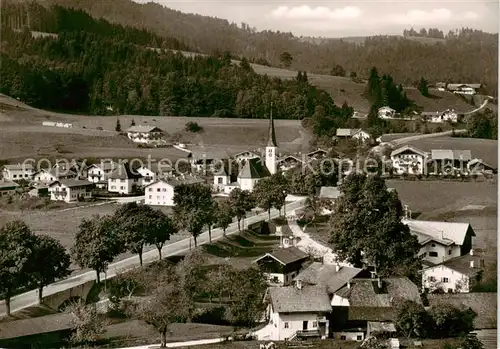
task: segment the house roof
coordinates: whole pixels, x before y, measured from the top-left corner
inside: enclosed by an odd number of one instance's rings
[[[68,187],[71,188],[71,187],[90,186],[92,185],[95,184],[86,180],[70,179],[60,179],[62,180],[57,180],[48,185],[51,187],[55,184],[57,183]]]
[[[469,166],[473,166],[478,164],[482,164],[485,168],[493,169],[491,170],[495,169],[494,167],[484,162],[482,159],[475,158],[471,160],[470,160],[468,164]]]
[[[328,187],[324,186],[320,188],[319,198],[334,199],[336,199],[342,195],[342,194],[338,188],[339,187]]]
[[[170,172],[174,170],[172,166],[167,163],[156,163],[156,162],[149,165],[142,166],[137,170],[145,169],[149,170],[154,173],[156,174],[159,173]]]
[[[274,259],[280,263],[284,265],[295,263],[295,262],[307,259],[310,256],[295,246],[292,246],[287,248],[280,248],[266,254],[260,257],[253,262],[255,263],[267,257]]]
[[[313,286],[305,285],[300,289],[294,286],[280,287],[273,287],[269,288],[269,297],[274,310],[279,313],[288,312],[288,313],[299,312],[329,312],[332,310],[329,296],[325,287],[320,285]]]
[[[304,154],[308,157],[312,157],[318,154],[320,154],[327,155],[328,153],[329,152],[323,149],[318,149],[313,151],[312,151],[306,154]]]
[[[329,293],[334,293],[359,274],[363,269],[344,266],[341,266],[337,272],[336,265],[325,264],[318,262],[314,262],[307,267],[299,272],[299,274],[293,280],[300,280],[304,283],[315,285],[321,285],[326,286]]]
[[[248,154],[250,156],[259,157],[261,156],[256,153],[257,152],[247,150],[247,151],[238,152],[238,153],[232,155],[231,157],[235,158],[242,155],[246,155]]]
[[[194,159],[199,160],[220,160],[229,159],[231,156],[227,149],[219,147],[215,147],[195,146],[190,150],[190,154],[187,156]]]
[[[70,313],[58,313],[56,314],[50,315],[1,323],[0,330],[0,338],[2,340],[28,336],[71,329],[73,325],[74,315]]]
[[[336,136],[339,137],[350,137],[362,130],[360,129],[354,129],[344,128],[340,128],[336,130]]]
[[[426,269],[432,269],[439,266],[444,266],[448,268],[458,272],[464,275],[471,276],[475,275],[483,269],[481,262],[481,256],[467,254],[459,257],[452,258],[441,263],[435,265]],[[469,262],[474,261],[474,266],[472,269]]]
[[[389,308],[394,306],[399,300],[410,300],[421,303],[418,287],[406,277],[391,277],[382,279],[382,288],[378,289],[377,279],[353,279],[350,283],[350,287],[344,286],[335,293],[340,296],[348,299],[351,307],[360,307]]]
[[[186,176],[181,176],[163,179],[156,180],[156,181],[144,187],[146,188],[161,182],[173,187],[183,184],[185,184],[189,185],[190,184],[202,183],[206,182],[202,179],[197,177],[192,176],[188,176],[184,175]]]
[[[469,293],[437,294],[429,294],[427,295],[430,306],[446,303],[458,307],[464,306],[473,310],[477,315],[474,321],[474,327],[477,329],[484,329],[497,328],[497,293],[481,293],[471,292]]]
[[[448,245],[452,243],[462,246],[468,233],[472,234],[472,236],[476,236],[470,224],[466,223],[449,222],[429,221],[407,219],[403,219],[402,222],[409,226],[411,233],[416,235],[420,243],[424,244],[431,240],[443,243],[443,244]]]
[[[238,175],[239,178],[249,178],[254,179],[267,177],[271,176],[269,171],[260,158],[254,158],[252,159],[248,159],[241,170]]]
[[[17,183],[3,179],[1,179],[0,182],[0,189],[12,188],[16,188],[20,186]]]
[[[470,150],[450,150],[438,149],[434,149],[432,150],[431,151],[431,158],[434,160],[441,160],[450,159],[457,160],[468,161],[472,159],[471,152]]]
[[[368,321],[367,326],[367,330],[369,333],[378,332],[396,332],[396,329],[394,323],[390,322],[382,322]]]
[[[145,125],[135,125],[137,126],[132,126],[127,129],[127,132],[146,133],[153,132],[162,132],[162,130],[155,126]]]
[[[89,169],[93,167],[95,167],[100,169],[104,171],[109,170],[113,170],[119,167],[119,163],[107,161],[102,163],[94,164],[91,165],[87,168]]]
[[[426,152],[423,151],[411,145],[405,145],[391,152],[391,156],[395,156],[404,152],[409,151],[425,157],[427,155]]]
[[[3,165],[4,169],[9,170],[33,170],[33,168],[34,168],[32,164],[23,164],[19,163],[17,164],[13,164]]]
[[[396,111],[388,106],[384,106],[380,108],[377,110],[379,111],[385,110]]]
[[[446,88],[449,90],[455,90],[461,87],[470,87],[476,89],[477,89],[481,87],[481,84],[468,84],[450,83],[452,84],[447,84]]]
[[[301,159],[296,157],[297,156],[290,155],[286,155],[277,160],[277,163],[280,163],[285,161],[294,160],[298,162],[304,162]]]
[[[135,171],[133,171],[128,163],[122,163],[117,165],[119,166],[114,170],[112,171],[108,177],[108,179],[131,179],[138,178],[142,177]]]

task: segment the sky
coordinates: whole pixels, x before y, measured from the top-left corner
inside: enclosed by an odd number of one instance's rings
[[[403,29],[416,28],[437,28],[443,30],[445,34],[451,29],[466,27],[497,33],[499,26],[499,0],[441,1],[418,1],[410,0],[392,1],[376,0],[354,1],[299,1],[255,0],[251,1],[241,0],[152,0],[166,6],[184,12],[219,17],[239,24],[244,22],[260,30],[277,30],[291,32],[298,36],[311,36],[336,37],[402,34]],[[147,2],[151,0],[133,0],[140,3]]]

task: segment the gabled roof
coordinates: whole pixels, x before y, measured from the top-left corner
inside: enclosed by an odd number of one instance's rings
[[[462,307],[469,308],[477,314],[474,320],[474,327],[477,329],[486,329],[497,328],[497,293],[478,293],[473,292],[469,293],[437,294],[428,294],[429,305],[432,306],[439,304],[450,304],[456,307]]]
[[[395,110],[388,106],[385,106],[381,107],[377,110],[379,111],[386,110],[395,111]]]
[[[361,129],[354,129],[344,128],[340,128],[336,130],[336,136],[339,137],[350,137],[357,133],[361,131]]]
[[[72,313],[57,313],[57,314],[25,319],[1,323],[0,330],[0,339],[4,340],[9,339],[53,332],[68,330],[72,328],[75,317]]]
[[[150,165],[141,166],[138,170],[138,171],[143,170],[148,170],[156,174],[160,173],[171,172],[175,169],[167,163],[160,163],[160,164],[155,162]]]
[[[391,156],[395,156],[404,152],[409,151],[422,156],[424,157],[428,154],[427,153],[411,145],[405,145],[391,152]]]
[[[410,227],[410,233],[417,235],[420,243],[424,244],[432,240],[448,245],[454,243],[460,246],[463,245],[465,238],[469,232],[472,236],[476,236],[471,226],[467,223],[445,222],[433,221],[413,220],[403,219],[402,222]]]
[[[263,178],[271,176],[269,171],[260,158],[255,158],[251,159],[248,159],[245,163],[243,167],[238,175],[239,178],[247,178],[254,179]]]
[[[455,90],[461,87],[468,87],[476,89],[480,88],[482,86],[481,84],[477,84],[473,83],[474,84],[467,84],[453,83],[451,84],[447,84],[446,88],[449,90]]]
[[[337,266],[335,265],[324,264],[319,262],[314,262],[307,267],[299,272],[299,274],[293,280],[301,280],[303,283],[315,285],[321,285],[326,286],[329,293],[334,293],[358,275],[363,269],[344,266],[341,266],[339,270],[336,270]]]
[[[324,155],[327,155],[328,153],[329,152],[323,149],[317,149],[317,150],[309,152],[310,153],[304,154],[308,157],[312,157],[316,155],[316,154],[320,154],[320,153]]]
[[[453,160],[457,160],[468,161],[472,159],[471,152],[470,150],[454,150],[434,149],[432,150],[431,151],[431,156],[432,160],[449,160],[447,159]]]
[[[235,158],[239,156],[248,154],[248,155],[256,157],[260,157],[260,154],[259,156],[256,152],[252,151],[249,151],[250,150],[246,151],[243,151],[232,155],[232,156],[230,157]]]
[[[480,256],[467,254],[462,256],[461,256],[450,259],[425,269],[426,270],[433,269],[440,266],[444,266],[455,271],[467,276],[471,277],[475,275],[483,269]],[[472,269],[469,262],[474,261],[474,266]]]
[[[32,164],[23,164],[19,163],[17,164],[13,164],[3,165],[4,169],[9,170],[33,170],[33,168],[34,168]]]
[[[141,125],[135,125],[137,126],[132,126],[126,130],[128,131],[126,132],[144,133],[157,132],[163,132],[162,130],[155,126]]]
[[[295,156],[291,155],[287,155],[277,160],[277,163],[280,163],[285,161],[294,160],[298,162],[303,162],[303,161]]]
[[[179,177],[175,177],[169,178],[156,180],[156,181],[144,187],[146,188],[155,185],[159,183],[163,183],[170,186],[174,187],[183,184],[187,184],[187,185],[191,184],[204,183],[203,179],[192,176],[177,176]]]
[[[252,263],[256,263],[264,258],[269,257],[284,265],[288,265],[306,259],[310,256],[298,248],[294,246],[286,248],[280,248],[265,254],[257,259]]]
[[[270,287],[268,293],[273,310],[279,313],[309,312],[330,312],[332,310],[328,293],[325,286],[318,285],[314,286],[309,286],[305,285],[300,289],[294,286],[280,287]]]
[[[231,157],[229,152],[225,148],[215,147],[196,146],[191,149],[188,157],[197,160],[221,160],[228,159]]]
[[[482,159],[474,158],[468,162],[468,166],[475,166],[481,164],[487,169],[495,170],[493,169],[496,169],[492,166],[484,162]]]
[[[96,164],[93,164],[88,167],[87,170],[89,170],[94,167],[100,169],[104,171],[109,170],[113,170],[118,168],[119,167],[119,163],[107,161],[105,162],[100,163]]]
[[[339,187],[328,187],[324,186],[320,188],[319,198],[334,199],[336,199],[342,195],[342,194],[338,188]]]
[[[136,173],[131,169],[129,164],[127,163],[121,163],[123,164],[119,164],[117,168],[111,172],[111,173],[108,177],[108,179],[131,179],[140,178],[141,176],[140,174]]]
[[[51,183],[48,187],[51,187],[56,184],[60,184],[70,188],[72,187],[89,186],[93,185],[95,184],[86,180],[71,179],[67,179],[65,180],[57,180]]]

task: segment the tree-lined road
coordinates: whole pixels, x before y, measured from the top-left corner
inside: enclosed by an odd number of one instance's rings
[[[84,284],[89,281],[96,280],[96,275],[95,271],[89,271],[51,284],[44,288],[44,297],[52,295],[59,292],[65,291],[80,285]],[[33,306],[38,305],[38,297],[36,289],[11,298],[11,313]],[[124,271],[139,266],[139,257],[135,255],[126,259],[110,264],[106,275],[101,274],[101,281],[106,277],[110,278]],[[186,239],[164,246],[162,250],[162,256],[167,257],[183,253],[189,250],[190,246],[194,246],[190,237]],[[261,221],[268,219],[268,212],[264,212],[244,220],[245,226]],[[154,249],[144,253],[143,260],[144,264],[158,260],[158,251]],[[293,210],[303,208],[305,204],[305,199],[301,199],[286,205],[286,212],[292,212]],[[197,238],[198,246],[209,242],[208,232],[205,232]],[[230,235],[238,233],[237,223],[232,223],[226,231],[226,235]],[[212,241],[219,239],[223,236],[222,229],[214,229],[212,232]],[[5,316],[5,303],[2,299],[0,302],[0,317]],[[279,216],[279,212],[275,209],[271,209],[271,218],[275,218]]]

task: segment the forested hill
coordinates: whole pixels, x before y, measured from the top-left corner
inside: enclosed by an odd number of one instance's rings
[[[340,65],[348,72],[355,72],[360,76],[367,78],[367,73],[375,65],[381,74],[389,74],[396,80],[406,85],[412,84],[423,77],[432,82],[442,81],[486,84],[487,91],[492,94],[497,91],[498,41],[498,34],[490,34],[468,29],[463,29],[444,35],[442,40],[427,40],[423,42],[416,40],[411,31],[406,31],[407,37],[382,36],[366,38],[362,45],[340,40],[327,40],[315,41],[298,38],[289,33],[266,31],[257,32],[250,25],[230,23],[226,20],[193,14],[187,14],[164,7],[155,3],[139,4],[129,0],[104,1],[100,0],[39,0],[45,4],[60,4],[64,6],[82,9],[98,18],[103,17],[115,23],[149,29],[163,36],[174,37],[195,51],[206,53],[230,51],[234,56],[244,56],[262,63],[265,61],[274,66],[280,65],[280,55],[286,51],[293,56],[292,68],[317,73],[329,73],[335,65]]]

